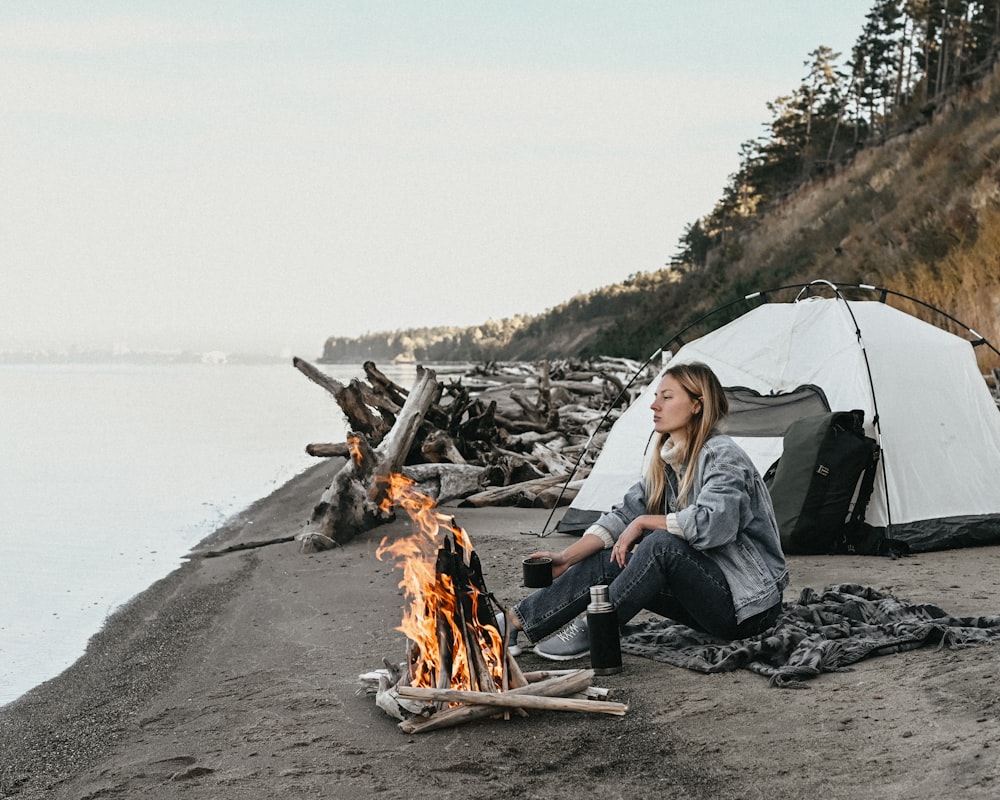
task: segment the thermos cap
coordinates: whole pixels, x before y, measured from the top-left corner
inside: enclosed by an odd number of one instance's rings
[[[610,601],[608,585],[604,584],[590,586],[590,603],[588,607],[588,612],[598,612],[611,611],[613,607]]]

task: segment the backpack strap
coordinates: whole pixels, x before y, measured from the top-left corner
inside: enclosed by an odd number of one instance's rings
[[[876,441],[866,438],[871,448],[871,456],[869,464],[865,469],[861,478],[857,494],[857,499],[850,515],[850,526],[860,525],[864,521],[868,503],[871,497],[874,487],[875,478],[880,458],[880,449]]]

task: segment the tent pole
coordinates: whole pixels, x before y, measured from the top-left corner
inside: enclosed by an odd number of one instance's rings
[[[856,338],[864,360],[872,400],[873,412],[872,424],[876,434],[880,455],[883,451],[880,417],[875,389],[869,359],[860,326],[848,302],[837,287],[833,286],[839,300],[843,302],[854,326]],[[880,457],[879,462],[882,473],[883,491],[885,499],[887,520],[887,532],[892,524],[892,513],[887,481],[886,460]]]

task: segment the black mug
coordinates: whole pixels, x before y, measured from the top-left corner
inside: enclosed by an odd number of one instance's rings
[[[528,588],[540,588],[549,586],[552,582],[552,559],[544,556],[525,558],[522,563],[523,567],[523,585]]]

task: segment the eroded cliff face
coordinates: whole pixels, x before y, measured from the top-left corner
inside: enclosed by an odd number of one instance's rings
[[[858,153],[853,160],[829,175],[798,188],[738,239],[739,258],[723,263],[722,254],[716,253],[715,267],[735,274],[767,276],[769,272],[783,278],[853,280],[885,285],[947,309],[993,341],[1000,339],[1000,144],[1000,66],[989,76],[941,106],[928,124],[917,127]]]

